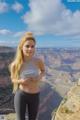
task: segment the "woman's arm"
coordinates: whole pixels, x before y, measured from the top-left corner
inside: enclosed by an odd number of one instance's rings
[[[30,80],[30,78],[26,79],[28,80],[20,79],[14,79],[13,77],[12,82],[13,83],[25,85],[27,85]]]
[[[12,82],[12,83],[17,84],[23,84],[24,82],[24,80],[20,79],[11,78]]]
[[[44,77],[45,73],[45,66],[44,62],[40,59],[38,61],[38,65],[40,70],[39,79],[40,80]]]

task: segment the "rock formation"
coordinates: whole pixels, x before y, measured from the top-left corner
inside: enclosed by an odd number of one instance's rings
[[[68,96],[65,96],[58,108],[57,112],[56,110],[55,119],[53,115],[52,120],[80,120],[80,85],[79,84],[75,84],[70,90],[67,95]]]

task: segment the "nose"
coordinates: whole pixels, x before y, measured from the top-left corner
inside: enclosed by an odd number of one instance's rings
[[[31,46],[27,49],[30,51],[32,51],[32,47]]]
[[[31,45],[29,48],[30,49],[32,49]]]

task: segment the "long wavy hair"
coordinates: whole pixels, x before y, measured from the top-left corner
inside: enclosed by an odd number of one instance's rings
[[[11,75],[11,81],[13,79],[17,81],[19,78],[19,74],[22,63],[23,65],[24,59],[22,48],[25,42],[31,40],[32,40],[36,43],[35,39],[34,38],[32,32],[26,32],[26,33],[22,38],[18,45],[15,57],[13,61],[9,66],[9,68]],[[18,85],[17,83],[14,83],[13,91],[15,91],[17,89]]]

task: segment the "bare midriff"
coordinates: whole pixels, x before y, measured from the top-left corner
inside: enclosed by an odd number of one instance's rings
[[[28,84],[24,85],[20,84],[19,86],[19,90],[20,88],[21,90],[26,92],[29,93],[38,93],[40,91],[39,86],[39,82],[30,81]]]

